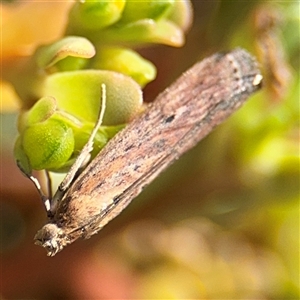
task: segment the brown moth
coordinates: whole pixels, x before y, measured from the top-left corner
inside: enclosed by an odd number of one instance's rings
[[[218,53],[194,65],[161,94],[157,98],[144,112],[113,138],[75,180],[74,176],[82,162],[77,162],[60,186],[53,199],[46,199],[45,203],[49,218],[48,223],[39,230],[34,238],[36,244],[45,247],[48,256],[53,256],[67,245],[80,238],[88,238],[97,233],[105,225],[114,218],[164,169],[181,156],[185,152],[194,146],[242,105],[250,95],[261,87],[262,76],[253,57],[241,48],[228,53]],[[93,135],[79,159],[83,160],[92,147]],[[93,134],[97,131],[100,122],[98,121]]]

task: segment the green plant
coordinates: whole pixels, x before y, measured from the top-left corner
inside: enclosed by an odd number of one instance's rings
[[[141,46],[145,47],[155,43],[178,47],[184,44],[184,33],[191,21],[191,6],[189,1],[134,1],[130,0],[107,1],[100,0],[94,1],[76,2],[70,10],[64,36],[60,39],[49,44],[38,47],[23,69],[21,73],[14,77],[14,85],[25,107],[19,116],[18,125],[19,136],[15,145],[15,156],[21,169],[30,175],[32,169],[39,170],[45,169],[57,172],[66,171],[73,162],[87,140],[93,127],[100,109],[101,83],[105,83],[107,87],[107,103],[103,123],[96,137],[92,157],[96,155],[110,139],[143,109],[142,88],[156,77],[156,69],[154,65],[139,55],[135,49]]]

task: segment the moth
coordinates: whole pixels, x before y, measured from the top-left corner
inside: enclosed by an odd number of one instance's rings
[[[231,52],[215,54],[194,65],[158,96],[154,102],[148,106],[146,110],[113,138],[106,146],[85,168],[79,176],[75,176],[83,162],[92,148],[94,135],[98,128],[103,116],[103,110],[99,115],[98,121],[88,142],[80,154],[77,160],[63,181],[52,199],[45,198],[44,201],[49,221],[37,233],[34,238],[36,244],[46,248],[48,256],[53,256],[67,245],[72,243],[79,238],[89,238],[98,232],[110,221],[122,212],[133,199],[163,170],[188,150],[194,146],[242,105],[251,94],[260,89],[262,82],[262,76],[258,68],[256,60],[244,50],[238,49]],[[105,105],[105,86],[102,86],[102,105]],[[38,181],[34,183],[39,187]]]

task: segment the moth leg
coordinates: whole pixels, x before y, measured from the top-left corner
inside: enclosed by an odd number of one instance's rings
[[[17,164],[22,173],[33,183],[37,190],[39,194],[45,208],[48,216],[49,216],[50,210],[50,198],[46,196],[43,192],[40,184],[37,178],[33,176],[33,175],[26,172],[22,167],[19,162],[18,160],[17,163]]]
[[[64,179],[59,186],[51,202],[51,208],[52,214],[56,209],[58,203],[62,198],[65,192],[66,192],[73,182],[75,177],[80,169],[89,159],[90,153],[93,149],[93,145],[95,136],[98,130],[102,123],[106,106],[106,85],[102,83],[101,88],[102,97],[101,95],[101,108],[98,114],[97,121],[87,142],[67,174]]]

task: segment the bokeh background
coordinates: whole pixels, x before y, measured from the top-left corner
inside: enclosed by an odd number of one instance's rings
[[[258,58],[265,78],[263,90],[252,97],[244,107],[192,150],[185,155],[158,178],[117,218],[91,239],[74,243],[52,258],[47,257],[43,249],[33,244],[33,235],[44,223],[46,216],[34,186],[17,170],[12,154],[14,140],[17,134],[16,123],[19,106],[17,97],[6,82],[1,83],[1,245],[1,299],[235,299],[299,299],[299,49],[299,1],[202,1],[193,1],[194,21],[183,48],[176,49],[165,46],[157,46],[141,50],[142,54],[155,63],[158,69],[158,79],[146,87],[144,95],[146,101],[150,101],[194,62],[217,51],[227,50],[238,46],[245,48]],[[31,51],[38,44],[60,37],[70,2],[28,2],[20,5],[1,3],[2,24],[2,63],[13,68],[18,55]]]

